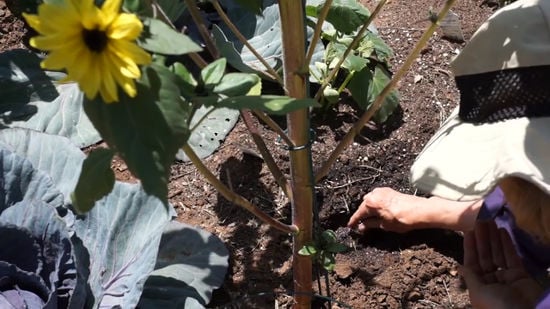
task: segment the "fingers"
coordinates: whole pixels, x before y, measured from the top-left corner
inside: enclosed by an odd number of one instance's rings
[[[466,284],[466,285],[470,291],[475,291],[479,289],[483,284],[483,281],[475,270],[469,267],[465,266],[459,266],[459,271],[463,278]]]
[[[360,222],[364,221],[370,217],[378,217],[379,215],[378,209],[378,205],[372,198],[372,192],[365,195],[362,202],[354,214],[350,218],[348,222],[347,226],[354,229],[357,228],[361,231]]]
[[[495,221],[488,222],[488,227],[490,243],[489,247],[491,251],[492,259],[495,269],[502,269],[507,267],[505,256],[505,251],[503,250],[501,238],[503,232],[508,235],[506,231],[497,227]]]
[[[478,261],[478,257],[476,240],[474,231],[469,231],[464,234],[463,246],[464,250],[464,267],[471,269],[479,274],[481,272],[481,268]]]
[[[475,240],[477,255],[478,262],[482,272],[485,273],[490,273],[497,269],[497,267],[493,260],[493,245],[491,242],[491,226],[490,222],[477,222],[474,231]],[[499,239],[496,240],[500,243]]]
[[[523,265],[521,259],[517,253],[513,243],[507,231],[503,229],[499,229],[500,242],[505,260],[505,267],[509,269],[516,268],[523,268]]]

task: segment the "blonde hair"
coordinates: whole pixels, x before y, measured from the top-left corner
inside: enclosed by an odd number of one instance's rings
[[[536,237],[541,241],[550,245],[550,196],[537,186],[530,182],[521,178],[515,177],[507,177],[500,180],[499,184],[511,209],[516,221],[517,226]]]

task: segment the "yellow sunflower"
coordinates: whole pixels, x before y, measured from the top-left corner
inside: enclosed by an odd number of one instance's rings
[[[68,75],[66,81],[76,81],[88,99],[94,99],[98,92],[106,103],[118,101],[117,83],[131,98],[137,94],[134,79],[139,79],[141,75],[138,65],[150,63],[151,59],[150,55],[135,44],[135,40],[141,33],[143,26],[135,14],[120,13],[121,0],[106,0],[101,8],[97,7],[92,0],[64,0],[59,4],[49,4],[45,3],[38,6],[38,15],[24,14],[26,20],[40,35],[30,39],[31,46],[43,50],[48,51],[48,55],[41,65],[43,69],[58,70],[65,69]]]

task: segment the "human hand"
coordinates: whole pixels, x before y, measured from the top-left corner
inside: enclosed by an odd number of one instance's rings
[[[468,289],[471,303],[474,308],[534,308],[536,301],[542,293],[542,289],[535,280],[531,278],[525,270],[507,231],[503,229],[498,229],[494,221],[488,222],[477,222],[473,231],[465,233],[464,240],[464,266],[460,269]]]
[[[368,229],[373,228],[380,228],[388,231],[399,232],[406,232],[418,227],[416,225],[420,220],[417,216],[421,213],[416,211],[426,203],[427,199],[402,193],[386,187],[377,188],[363,196],[363,200],[359,207],[351,217],[347,225],[351,228],[356,230],[362,233]]]

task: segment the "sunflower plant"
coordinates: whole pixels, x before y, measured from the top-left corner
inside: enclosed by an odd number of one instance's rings
[[[312,262],[322,256],[326,267],[332,265],[332,255],[343,249],[331,239],[329,246],[321,245],[330,231],[317,231],[314,220],[314,185],[323,178],[344,148],[351,144],[353,138],[375,114],[383,122],[396,106],[398,97],[393,88],[409,67],[435,29],[437,21],[428,28],[407,60],[391,79],[387,64],[391,51],[376,35],[376,30],[369,26],[386,2],[381,0],[372,14],[356,0],[123,0],[28,0],[36,4],[23,9],[23,17],[36,32],[29,44],[43,53],[37,57],[35,53],[20,53],[7,62],[17,69],[10,79],[24,77],[14,88],[18,95],[6,94],[13,102],[3,121],[39,127],[32,119],[52,107],[63,109],[79,105],[86,115],[63,127],[80,127],[88,118],[92,129],[81,129],[71,133],[77,141],[88,131],[98,132],[98,138],[106,142],[109,148],[93,149],[83,161],[79,178],[70,198],[76,212],[85,213],[113,190],[115,179],[110,163],[115,154],[123,159],[134,176],[140,179],[143,190],[167,205],[169,171],[174,159],[182,153],[224,197],[249,211],[266,223],[292,237],[295,308],[310,308],[313,292]],[[202,162],[203,155],[192,144],[199,140],[199,149],[212,141],[220,142],[213,137],[205,138],[196,134],[206,122],[229,131],[227,124],[232,123],[230,115],[239,115],[249,129],[261,155],[290,202],[292,209],[292,222],[288,224],[271,217],[249,201],[229,189]],[[310,124],[311,110],[321,106],[319,102],[339,102],[339,96],[346,88],[362,109],[363,114],[330,156],[314,172],[311,153],[312,139]],[[255,127],[254,116],[278,133],[289,151],[290,173],[284,176]],[[264,82],[279,88],[279,95],[261,95]],[[287,129],[282,129],[269,115],[286,115]],[[20,109],[19,102],[37,99],[42,103]],[[448,0],[437,19],[442,19],[454,0]],[[210,117],[221,112],[223,120],[213,124]],[[316,93],[310,93],[309,83],[320,84]],[[40,72],[31,71],[29,63],[41,68]],[[26,117],[22,124],[17,115]]]

